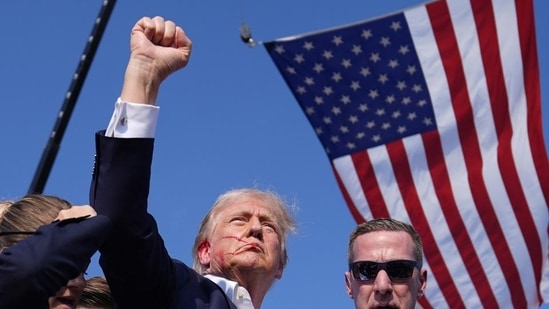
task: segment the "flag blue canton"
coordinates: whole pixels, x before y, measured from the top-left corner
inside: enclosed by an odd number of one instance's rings
[[[403,14],[396,14],[384,18],[288,40],[282,39],[264,44],[267,50],[308,118],[330,159],[332,159],[419,133],[436,129],[436,123],[429,93],[406,21]]]

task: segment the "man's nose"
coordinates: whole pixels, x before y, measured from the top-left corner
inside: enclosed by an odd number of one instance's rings
[[[249,222],[249,236],[255,237],[261,240],[262,240],[262,228],[261,221],[256,217],[252,217]]]

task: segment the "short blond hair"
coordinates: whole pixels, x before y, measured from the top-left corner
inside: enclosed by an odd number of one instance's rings
[[[5,200],[0,202],[0,232],[15,231],[35,231],[41,226],[51,223],[57,216],[61,210],[70,208],[72,205],[67,201],[61,198],[54,196],[39,194],[29,194],[16,201]],[[13,235],[7,235],[0,237],[0,248],[9,247],[30,235],[15,234]]]

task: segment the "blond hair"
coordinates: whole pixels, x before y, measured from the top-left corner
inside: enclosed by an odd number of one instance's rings
[[[67,201],[58,197],[39,194],[29,194],[16,201],[10,201],[6,200],[0,202],[0,232],[27,232],[37,230],[40,226],[51,223],[57,216],[60,210],[70,208],[71,204]],[[19,241],[29,236],[22,234],[14,234],[0,237],[0,248],[10,247]]]

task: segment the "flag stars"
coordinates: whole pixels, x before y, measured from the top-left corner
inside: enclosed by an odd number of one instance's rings
[[[364,132],[361,132],[357,133],[355,138],[359,140],[363,139],[365,137],[365,133]]]
[[[294,58],[294,61],[300,64],[305,60],[302,54],[296,54]]]
[[[308,115],[313,115],[315,113],[315,109],[314,108],[309,106],[309,107],[306,108],[305,113]]]
[[[285,52],[285,50],[283,46],[281,45],[277,45],[275,48],[275,52],[279,54],[281,54]]]
[[[381,60],[380,55],[379,57],[379,53],[373,53],[371,54],[369,59],[373,62],[375,63]]]
[[[401,25],[400,22],[394,21],[393,23],[392,21],[390,28],[394,30],[395,31],[399,31],[397,30],[401,29]]]
[[[385,123],[383,123],[381,127],[383,130],[387,130],[391,128],[391,124],[387,122]]]
[[[427,103],[428,102],[424,99],[423,99],[419,101],[418,102],[418,106],[422,107],[426,105]]]
[[[323,117],[323,122],[326,124],[331,124],[332,122],[330,117]]]
[[[408,114],[407,119],[411,120],[415,120],[417,117],[416,113],[412,112]]]
[[[334,36],[332,42],[334,45],[338,46],[344,43],[343,42],[343,41],[341,36]]]
[[[310,77],[306,77],[304,81],[304,83],[310,86],[314,85],[315,84],[314,79]]]
[[[334,144],[339,142],[339,137],[334,135],[329,139],[334,143]]]
[[[332,88],[330,87],[324,87],[323,89],[323,93],[328,96],[332,94],[333,92]]]
[[[350,122],[353,124],[355,124],[359,122],[359,120],[357,116],[355,115],[351,115],[348,120]]]
[[[352,150],[353,149],[357,148],[355,147],[357,146],[353,143],[349,142],[348,144],[347,142],[347,148]]]
[[[412,88],[412,92],[413,91],[417,93],[421,92],[422,90],[422,89],[421,85],[416,84],[416,86],[415,84]]]
[[[396,84],[396,88],[402,91],[403,90],[406,88],[406,82],[404,81],[398,81],[397,86]]]
[[[424,117],[423,123],[427,126],[429,126],[433,125],[433,122],[431,118],[427,117],[425,119]]]
[[[364,68],[361,68],[360,73],[362,76],[366,77],[370,75],[371,74],[370,69],[366,67],[367,68],[362,67]]]
[[[307,41],[307,42],[304,43],[303,48],[307,50],[308,51],[309,51],[314,48],[314,46],[312,42]]]
[[[372,141],[376,143],[378,143],[381,139],[381,137],[380,136],[376,134],[377,135],[373,135],[372,137]]]
[[[361,53],[362,53],[362,49],[360,45],[353,45],[353,47],[351,51],[353,53],[357,56]]]
[[[403,54],[401,55],[406,55],[409,51],[409,47],[406,45],[402,46],[400,46],[399,51],[399,53]]]
[[[363,30],[361,36],[365,39],[367,40],[373,36],[373,35],[370,29],[366,30]]]
[[[334,72],[332,75],[331,79],[337,83],[338,82],[342,79],[342,77],[340,73],[338,72]]]
[[[406,132],[406,127],[402,126],[400,126],[397,128],[397,132],[402,135],[403,134]]]
[[[334,57],[332,52],[331,51],[325,50],[322,55],[326,60],[328,60]]]
[[[350,84],[350,88],[354,90],[355,91],[356,91],[361,88],[360,83],[357,81],[352,81],[351,86]]]
[[[381,116],[383,116],[385,114],[385,110],[383,109],[377,109],[376,111],[376,115]]]
[[[368,95],[369,96],[373,99],[374,99],[379,96],[378,91],[374,89],[370,90],[370,91]]]
[[[411,103],[411,101],[412,101],[410,97],[404,97],[401,102],[403,105],[407,105]]]
[[[324,102],[323,98],[319,96],[315,96],[314,101],[317,105],[322,105]]]
[[[295,68],[289,66],[289,67],[286,68],[286,71],[291,74],[294,75],[298,73],[296,71]]]
[[[390,39],[387,37],[382,37],[380,41],[380,44],[384,47],[386,47],[390,45],[391,43],[390,44]]]
[[[341,65],[345,67],[346,68],[348,68],[352,66],[350,59],[343,59],[341,63]]]
[[[389,80],[387,74],[380,74],[378,78],[378,82],[379,82],[383,84],[384,84]]]
[[[319,136],[323,134],[324,132],[322,128],[323,127],[316,127],[315,130],[316,134]]]
[[[413,65],[409,66],[408,67],[406,70],[410,75],[413,75],[416,71],[416,67]]]
[[[320,72],[324,71],[323,64],[321,63],[315,63],[313,70],[317,73],[322,73]]]
[[[362,104],[360,104],[358,108],[358,110],[362,111],[360,112],[365,112],[369,110],[368,105],[364,103]]]
[[[399,65],[397,60],[395,58],[394,60],[390,60],[388,66],[392,68],[393,69],[394,69]]]
[[[345,133],[349,133],[349,128],[346,126],[340,126],[340,132]]]
[[[301,86],[300,86],[299,87],[298,86],[296,90],[299,94],[303,94],[307,92],[306,91],[305,87]]]
[[[369,129],[371,129],[375,127],[376,126],[374,121],[369,121],[368,123],[367,121],[366,127]]]
[[[391,104],[396,100],[394,96],[395,95],[390,95],[386,97],[385,102],[389,104]]]
[[[396,119],[400,117],[401,116],[401,112],[399,111],[394,111],[392,114],[392,118]]]
[[[346,105],[350,103],[351,103],[350,97],[347,95],[343,95],[340,100],[344,105]]]
[[[339,107],[335,106],[333,106],[331,110],[332,113],[337,116],[337,115],[341,114],[341,109]]]

